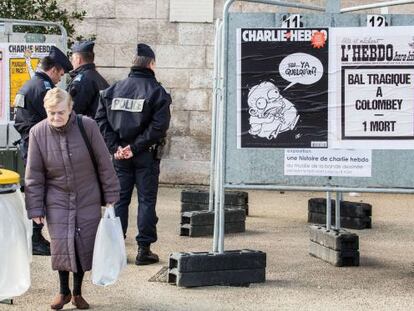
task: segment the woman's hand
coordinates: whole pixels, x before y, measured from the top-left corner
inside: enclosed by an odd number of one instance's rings
[[[44,217],[36,217],[32,219],[36,224],[41,225],[39,224],[44,224]]]

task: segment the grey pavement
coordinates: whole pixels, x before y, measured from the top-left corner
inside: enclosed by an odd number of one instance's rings
[[[307,200],[312,197],[322,197],[322,193],[288,192],[284,193],[257,191],[249,192],[250,215],[246,221],[246,233],[226,235],[225,250],[246,248],[265,251],[267,255],[266,284],[253,284],[249,287],[235,287],[217,286],[186,289],[164,283],[148,282],[149,278],[167,265],[169,253],[180,251],[209,251],[212,247],[212,238],[192,238],[179,236],[180,204],[180,188],[162,187],[160,192],[157,210],[160,219],[158,227],[159,240],[152,249],[161,256],[160,264],[140,267],[133,264],[136,255],[135,234],[136,196],[131,207],[130,228],[126,242],[129,263],[116,284],[105,288],[91,284],[89,271],[85,277],[83,294],[94,310],[303,310],[414,310],[414,196],[404,195],[365,194],[347,199],[373,204],[373,229],[351,230],[360,236],[361,267],[338,268],[308,255],[309,237],[307,219]],[[58,273],[51,270],[49,258],[35,256],[32,265],[32,286],[26,294],[15,298],[13,306],[0,305],[0,310],[48,310],[50,302],[58,290]],[[73,309],[69,303],[64,309]]]

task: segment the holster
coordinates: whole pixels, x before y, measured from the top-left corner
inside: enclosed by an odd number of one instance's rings
[[[161,160],[165,152],[166,139],[164,138],[156,145],[155,150],[155,159],[160,160]]]

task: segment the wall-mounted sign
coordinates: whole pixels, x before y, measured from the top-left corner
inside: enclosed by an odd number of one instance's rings
[[[170,22],[191,22],[212,23],[214,15],[214,0],[196,0],[198,1],[190,0],[170,0]]]

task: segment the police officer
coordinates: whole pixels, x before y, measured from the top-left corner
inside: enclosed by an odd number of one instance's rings
[[[43,106],[43,100],[47,91],[53,88],[61,79],[64,74],[72,70],[72,66],[66,55],[56,47],[52,46],[50,50],[49,55],[41,59],[39,68],[31,79],[24,84],[17,94],[14,101],[14,106],[16,110],[15,122],[14,126],[21,136],[19,143],[19,150],[24,162],[26,163],[28,147],[29,131],[33,126],[47,117],[46,112]],[[33,221],[32,250],[34,255],[50,255],[50,243],[43,237],[41,232],[43,224],[38,225]]]
[[[121,186],[120,200],[115,204],[115,213],[120,217],[125,237],[127,231],[128,221],[128,209],[135,184],[138,194],[138,234],[136,238],[138,246],[138,253],[135,260],[136,265],[144,265],[159,262],[158,256],[150,251],[150,245],[157,240],[156,224],[158,220],[155,209],[157,197],[160,159],[160,151],[169,126],[171,97],[155,78],[154,70],[155,66],[155,55],[152,49],[146,44],[138,44],[137,51],[129,76],[101,92],[99,105],[95,120],[97,121],[109,149],[114,156],[114,164]]]
[[[109,86],[106,80],[96,71],[94,61],[94,42],[90,41],[75,42],[72,48],[72,55],[71,60],[74,70],[70,74],[72,79],[68,86],[67,90],[72,96],[74,103],[73,109],[76,113],[86,115],[94,119],[99,100],[99,91],[108,88]]]

